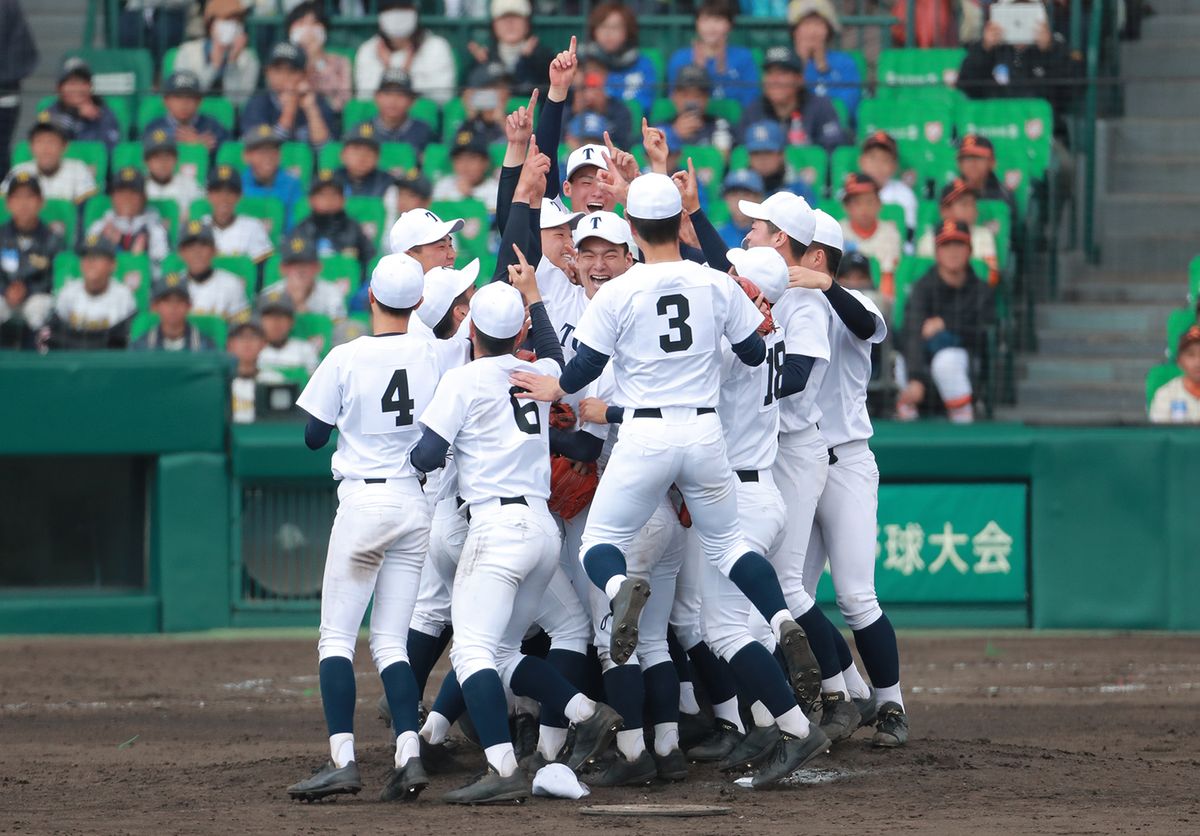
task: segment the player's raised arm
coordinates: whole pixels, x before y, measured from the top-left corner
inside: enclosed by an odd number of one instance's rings
[[[550,199],[558,196],[561,188],[557,158],[557,150],[561,141],[565,103],[578,67],[576,52],[577,38],[572,35],[568,49],[559,53],[551,63],[549,69],[550,85],[545,103],[536,123],[536,135],[539,147],[549,149],[552,155],[551,176],[547,178],[545,196]]]

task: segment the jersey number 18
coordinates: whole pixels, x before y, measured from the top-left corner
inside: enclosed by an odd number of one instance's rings
[[[767,348],[766,362],[762,365],[766,368],[766,393],[763,406],[769,406],[774,401],[780,399],[783,386],[783,374],[786,351],[784,341],[779,341],[773,346]]]

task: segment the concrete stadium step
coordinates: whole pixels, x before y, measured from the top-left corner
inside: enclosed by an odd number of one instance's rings
[[[1098,331],[1087,333],[1056,331],[1039,331],[1037,339],[1039,354],[1029,356],[1063,356],[1127,358],[1150,358],[1154,363],[1165,357],[1165,327],[1161,333],[1136,335],[1115,331]]]
[[[1131,193],[1103,195],[1097,205],[1099,228],[1102,236],[1112,234],[1142,234],[1146,235],[1190,233],[1194,236],[1200,229],[1200,194],[1172,194]]]
[[[1110,193],[1123,193],[1150,192],[1166,194],[1191,194],[1200,192],[1200,154],[1126,154],[1111,156],[1108,163],[1107,188]]]
[[[1101,253],[1101,263],[1106,270],[1140,271],[1178,270],[1185,269],[1191,258],[1200,253],[1200,239],[1194,230],[1190,232],[1156,233],[1137,233],[1109,232],[1102,238],[1098,237]]]
[[[1151,5],[1154,10],[1156,16],[1192,15],[1197,12],[1197,8],[1195,0],[1154,0]]]
[[[1052,355],[1042,352],[1022,359],[1018,364],[1018,379],[1034,382],[1056,382],[1067,385],[1110,383],[1142,383],[1154,361],[1139,357],[1096,357],[1061,355]]]
[[[1126,81],[1124,102],[1127,117],[1169,117],[1177,115],[1183,110],[1187,113],[1186,104],[1195,101],[1200,93],[1200,78],[1175,79],[1134,79]]]
[[[1141,33],[1144,39],[1155,40],[1200,39],[1200,14],[1159,14],[1143,19]]]
[[[1197,152],[1196,136],[1200,136],[1200,118],[1177,116],[1184,102],[1176,98],[1172,115],[1161,117],[1144,117],[1128,116],[1122,119],[1106,120],[1102,123],[1108,130],[1108,140],[1111,153],[1115,156],[1162,155],[1194,156]],[[1200,80],[1194,86],[1195,99],[1187,99],[1193,101],[1200,99]],[[1131,105],[1131,96],[1127,96],[1127,106]]]
[[[1162,333],[1165,329],[1166,319],[1173,306],[1149,304],[1077,304],[1054,302],[1039,304],[1036,310],[1036,326],[1039,331],[1055,331],[1063,333],[1123,332],[1133,335]]]
[[[1022,422],[1033,425],[1072,426],[1110,426],[1126,424],[1143,424],[1147,421],[1144,405],[1139,408],[1116,409],[1111,407],[1079,409],[1074,409],[1069,406],[1036,407],[1023,405],[999,407],[995,416],[997,421]]]
[[[1059,381],[1025,380],[1016,382],[1017,402],[1020,406],[1031,409],[1045,409],[1076,410],[1089,412],[1109,410],[1122,413],[1145,413],[1145,390],[1144,381],[1130,382],[1116,382],[1067,385]]]
[[[1060,300],[1068,302],[1172,304],[1179,304],[1186,296],[1186,274],[1184,270],[1161,271],[1155,272],[1139,270],[1137,271],[1095,272],[1064,284],[1060,290]]]
[[[1121,74],[1129,78],[1196,77],[1195,57],[1200,47],[1200,39],[1151,39],[1143,33],[1142,40],[1122,43],[1120,47],[1121,57]]]

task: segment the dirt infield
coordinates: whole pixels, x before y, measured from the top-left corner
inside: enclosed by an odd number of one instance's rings
[[[695,767],[688,783],[637,790],[599,790],[584,802],[534,800],[522,807],[461,810],[438,803],[439,794],[464,782],[468,775],[438,776],[418,804],[385,806],[375,799],[391,757],[384,727],[375,719],[374,704],[381,690],[364,650],[359,660],[358,750],[366,787],[360,797],[317,806],[289,802],[283,789],[328,757],[315,674],[315,638],[6,639],[0,647],[0,833],[321,833],[487,834],[654,833],[787,834],[829,832],[1183,833],[1200,831],[1200,636],[966,634],[902,634],[901,641],[913,741],[903,750],[878,753],[867,748],[864,731],[807,772],[812,784],[763,794],[739,790],[712,769]],[[639,801],[729,805],[732,815],[702,819],[592,818],[578,812],[587,805]]]

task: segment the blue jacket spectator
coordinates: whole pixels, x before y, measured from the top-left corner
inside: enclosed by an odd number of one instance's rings
[[[294,207],[304,195],[304,190],[299,180],[281,169],[281,140],[269,125],[260,125],[245,134],[243,138],[243,154],[247,167],[242,173],[243,197],[276,197],[284,204],[284,232],[291,231]]]
[[[657,126],[665,132],[668,145],[673,151],[683,145],[707,144],[712,142],[719,122],[706,112],[712,87],[707,74],[699,67],[685,66],[680,72],[673,85],[671,100],[675,108],[675,114],[671,121]]]
[[[569,105],[564,114],[565,126],[569,132],[570,121],[580,116],[591,114],[600,115],[608,124],[606,128],[616,146],[628,148],[636,131],[640,137],[640,119],[638,125],[633,125],[629,109],[623,100],[613,95],[608,83],[610,72],[596,48],[590,47],[585,49],[579,59],[579,70],[576,74],[570,94]]]
[[[765,120],[748,126],[745,132],[744,147],[748,154],[750,169],[761,178],[762,191],[768,197],[781,191],[786,191],[804,198],[812,207],[817,205],[816,196],[808,182],[795,176],[788,168],[785,153],[786,144],[782,127],[775,121]]]
[[[608,66],[607,90],[610,97],[627,101],[636,100],[648,115],[661,81],[654,63],[638,49],[638,25],[636,15],[629,7],[619,2],[603,2],[594,7],[588,19],[587,28],[588,48]]]
[[[167,113],[150,121],[144,132],[150,134],[157,130],[162,130],[177,143],[195,143],[204,145],[213,154],[218,146],[230,139],[228,130],[213,117],[198,112],[203,95],[198,77],[188,71],[177,71],[169,76],[162,84],[163,100]]]
[[[668,66],[668,80],[673,87],[679,72],[686,66],[693,65],[704,68],[713,82],[712,97],[719,99],[734,99],[746,106],[758,96],[760,74],[752,53],[748,48],[729,45],[728,40],[736,13],[736,7],[731,0],[706,0],[696,12],[696,26],[697,38],[690,47],[681,48],[671,56]]]
[[[830,0],[793,0],[788,9],[788,16],[795,52],[805,66],[805,81],[808,89],[819,95],[843,102],[852,119],[861,100],[863,79],[858,65],[849,53],[829,49],[832,39],[841,32],[841,22]]]
[[[742,212],[739,205],[741,201],[760,203],[764,200],[766,195],[763,180],[756,172],[748,170],[739,170],[728,173],[722,184],[721,194],[730,218],[716,229],[729,248],[740,248],[743,240],[749,232],[753,221]]]
[[[783,128],[786,145],[819,145],[829,151],[850,141],[845,133],[830,99],[807,91],[804,86],[803,69],[793,51],[787,47],[773,47],[767,51],[764,62],[764,77],[761,96],[744,110],[741,125],[742,140],[749,126],[764,120],[776,121]]]
[[[267,89],[254,94],[244,108],[241,119],[244,129],[249,131],[260,125],[269,125],[281,141],[300,141],[320,146],[341,134],[338,117],[328,102],[308,85],[304,69],[306,60],[304,52],[291,43],[280,43],[273,48],[266,69]]]
[[[63,65],[58,82],[58,98],[48,109],[49,113],[68,128],[72,140],[101,141],[111,150],[122,138],[121,128],[110,108],[98,97],[94,95],[92,83],[92,70],[81,58],[70,58]]]

